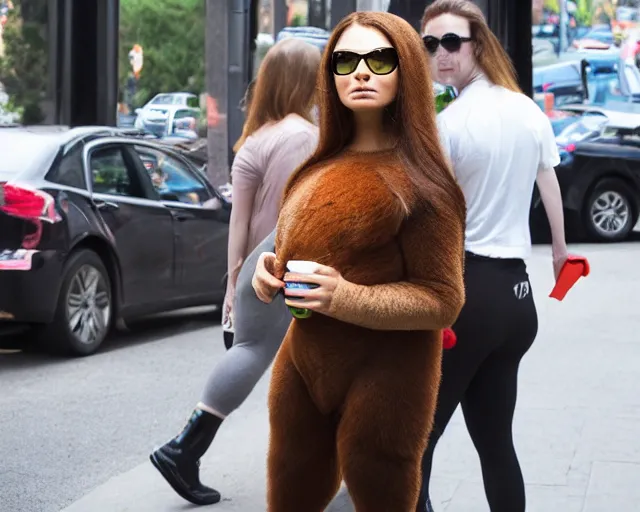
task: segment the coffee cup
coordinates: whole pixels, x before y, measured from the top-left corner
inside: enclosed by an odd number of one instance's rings
[[[286,263],[287,271],[298,274],[314,274],[318,266],[316,262],[301,260],[291,260]],[[313,283],[308,283],[297,281],[288,281],[284,284],[286,289],[313,289],[318,287],[318,285]],[[292,314],[295,318],[302,319],[308,318],[312,315],[312,311],[306,308],[303,308],[288,306]]]

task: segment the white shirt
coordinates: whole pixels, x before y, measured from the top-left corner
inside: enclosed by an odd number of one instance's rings
[[[528,258],[531,251],[529,213],[533,190],[537,173],[555,167],[560,161],[554,134],[549,119],[529,97],[492,84],[482,76],[466,87],[455,101],[437,116],[443,146],[450,159],[456,176],[467,201],[466,250],[479,255],[498,258]]]

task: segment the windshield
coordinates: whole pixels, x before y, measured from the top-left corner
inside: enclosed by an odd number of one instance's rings
[[[57,153],[59,146],[58,142],[54,137],[32,134],[21,131],[14,131],[10,128],[0,129],[0,172],[0,182],[15,178],[23,172],[29,172],[41,167],[43,175],[50,167]]]
[[[563,129],[560,134],[556,137],[556,142],[563,146],[585,140],[600,135],[605,127],[608,120],[607,116],[601,115],[587,114],[582,116],[579,120]]]

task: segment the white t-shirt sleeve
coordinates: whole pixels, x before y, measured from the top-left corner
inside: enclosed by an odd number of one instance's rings
[[[445,156],[451,164],[453,164],[452,143],[446,124],[441,116],[437,116],[437,122],[440,142],[445,154]]]
[[[555,168],[561,161],[555,137],[551,123],[549,119],[545,114],[541,112],[540,121],[539,138],[540,136],[540,160],[538,164],[538,171],[543,171],[549,169]]]

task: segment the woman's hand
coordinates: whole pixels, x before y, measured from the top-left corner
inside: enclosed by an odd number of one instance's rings
[[[252,285],[257,296],[260,300],[268,304],[272,301],[277,292],[285,286],[284,282],[278,278],[276,254],[269,252],[264,252],[259,257],[252,280]]]
[[[557,280],[561,270],[568,257],[566,245],[564,247],[554,248],[552,250],[552,257],[554,276],[555,280]]]
[[[299,282],[318,285],[318,287],[313,289],[285,289],[285,302],[288,306],[300,308],[306,308],[313,311],[327,315],[330,313],[333,295],[340,282],[344,280],[338,271],[330,267],[319,264],[314,274],[298,274],[289,272],[284,275],[284,282]]]
[[[226,290],[222,312],[222,325],[226,325],[229,324],[232,309],[235,296],[235,286],[229,282]]]

